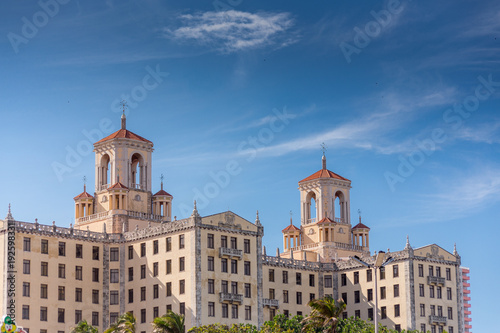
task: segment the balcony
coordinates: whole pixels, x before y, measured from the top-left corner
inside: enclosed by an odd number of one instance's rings
[[[428,284],[442,285],[443,287],[445,284],[445,278],[443,277],[432,276],[428,276],[427,279]]]
[[[243,295],[241,294],[236,294],[220,292],[220,302],[240,303],[241,304],[243,299]]]
[[[463,282],[463,287],[467,288],[470,287],[470,283]]]
[[[242,257],[242,250],[235,249],[223,247],[220,247],[219,250],[219,257],[227,256],[232,257],[236,257],[239,259],[243,258]]]
[[[464,295],[463,300],[467,302],[471,300],[471,298],[466,296],[465,297]]]
[[[263,306],[274,307],[279,308],[279,300],[275,299],[268,299],[264,298],[263,301]]]
[[[471,291],[469,290],[463,290],[463,294],[470,294]]]
[[[468,303],[464,303],[464,308],[470,308],[471,306],[472,305]]]
[[[446,325],[447,323],[447,318],[442,316],[429,315],[429,324],[433,324]]]
[[[464,320],[465,322],[469,323],[473,320],[471,318],[467,317],[465,317]]]

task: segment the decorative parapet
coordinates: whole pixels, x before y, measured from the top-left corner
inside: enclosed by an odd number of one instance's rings
[[[294,251],[311,250],[316,249],[320,247],[323,248],[335,248],[345,250],[349,250],[363,252],[368,253],[365,248],[361,246],[343,243],[337,242],[323,242],[319,243],[316,243],[298,246],[290,249]]]
[[[429,324],[433,324],[446,325],[447,323],[447,318],[442,316],[429,315]]]
[[[219,257],[227,256],[232,257],[236,257],[239,259],[241,259],[243,254],[242,252],[244,251],[241,250],[223,247],[220,247],[219,250]]]
[[[284,267],[292,269],[300,269],[318,271],[323,270],[328,271],[332,271],[334,268],[334,264],[330,263],[313,262],[302,260],[298,260],[285,258],[262,255],[262,261],[264,265],[276,266],[280,267]]]
[[[304,219],[301,219],[301,223],[302,225],[313,224],[319,221],[320,219],[315,218],[311,218],[304,221]],[[351,224],[348,222],[343,218],[333,218],[334,222],[338,224],[349,225]]]
[[[270,307],[274,307],[279,308],[279,300],[275,299],[268,299],[264,298],[262,303],[264,307],[266,306]]]
[[[431,276],[427,276],[427,283],[430,284],[440,285],[444,286],[445,284],[445,278],[443,277]]]
[[[238,294],[226,293],[222,292],[220,293],[219,294],[221,303],[227,301],[233,303],[242,303],[243,299],[243,295],[242,294]]]

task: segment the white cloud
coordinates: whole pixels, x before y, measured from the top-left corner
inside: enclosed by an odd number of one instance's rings
[[[219,51],[225,53],[229,53],[266,46],[272,44],[277,44],[283,46],[289,45],[291,41],[290,36],[285,36],[285,32],[293,26],[294,22],[289,13],[253,13],[231,10],[230,11],[210,12],[206,12],[192,15],[190,14],[181,16],[181,20],[185,21],[185,26],[178,28],[174,30],[166,29],[164,31],[167,37],[182,40],[196,40],[204,44],[208,44],[213,46]]]

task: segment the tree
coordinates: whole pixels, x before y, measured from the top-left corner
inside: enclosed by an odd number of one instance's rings
[[[302,322],[303,318],[302,316],[298,315],[291,318],[288,317],[283,314],[278,314],[270,321],[266,321],[261,328],[261,333],[300,333],[304,325]]]
[[[74,328],[73,327],[70,333],[98,333],[98,332],[97,328],[89,324],[88,323],[86,320],[82,320],[84,321],[80,321]]]
[[[118,319],[116,323],[112,324],[104,333],[135,333],[135,329],[136,319],[132,313],[128,312],[123,314],[118,318]]]
[[[222,324],[217,323],[217,324],[204,325],[199,327],[194,327],[189,330],[188,333],[259,333],[258,329],[253,325],[249,324],[234,324],[229,327],[228,325]]]
[[[338,318],[347,306],[342,299],[336,302],[331,296],[326,296],[316,300],[312,300],[307,304],[313,309],[310,315],[303,319],[304,326],[301,331],[306,332],[311,329],[319,329],[326,333],[328,332],[333,333],[337,333],[337,329]]]
[[[180,315],[170,310],[166,314],[160,317],[155,318],[152,323],[153,327],[153,333],[185,333],[185,325],[184,323],[185,319],[183,315]]]

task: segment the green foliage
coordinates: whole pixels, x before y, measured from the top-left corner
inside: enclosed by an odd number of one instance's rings
[[[88,323],[86,320],[82,320],[84,321],[80,321],[74,328],[73,327],[70,333],[98,333],[98,332],[97,328],[89,324]]]
[[[185,317],[174,312],[169,310],[166,314],[160,317],[155,318],[152,323],[153,327],[153,333],[185,333]]]
[[[346,307],[346,305],[343,300],[336,301],[330,296],[326,296],[316,300],[312,300],[307,304],[313,309],[310,315],[303,319],[304,326],[302,330],[303,332],[316,331],[333,333],[337,333],[337,324],[340,316]]]
[[[303,316],[296,316],[292,318],[289,318],[283,314],[279,314],[274,317],[273,320],[265,322],[260,331],[262,333],[298,333],[302,332],[303,324],[302,325]]]
[[[226,325],[217,323],[217,324],[206,325],[198,327],[191,328],[187,333],[259,333],[256,327],[252,325],[248,324],[234,324],[231,326]]]
[[[116,323],[112,324],[108,329],[103,332],[105,333],[135,333],[135,329],[136,319],[132,313],[128,312],[123,314],[122,314],[118,319]]]
[[[367,322],[359,318],[352,317],[345,319],[341,319],[338,321],[337,332],[340,333],[375,333],[375,328],[373,322]],[[385,327],[379,324],[379,333],[399,333],[397,330],[391,329]],[[411,330],[407,331],[402,329],[401,333],[421,333],[417,330]]]

